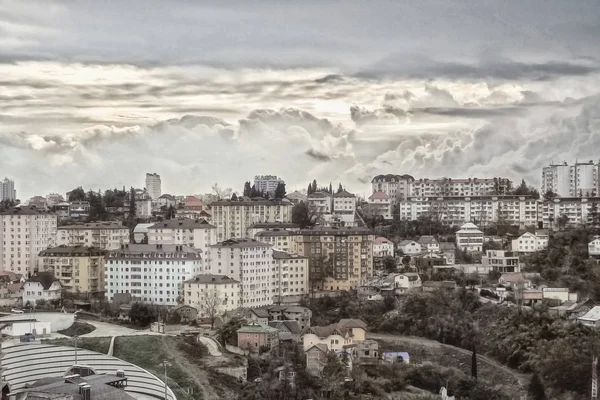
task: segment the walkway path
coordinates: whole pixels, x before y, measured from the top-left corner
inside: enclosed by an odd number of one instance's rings
[[[198,337],[198,341],[204,345],[207,349],[210,355],[218,357],[222,356],[222,352],[220,351],[220,347],[216,340],[212,338],[199,335]]]

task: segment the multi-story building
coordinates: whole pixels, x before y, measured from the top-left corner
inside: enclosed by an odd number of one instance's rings
[[[148,243],[152,245],[158,244],[169,245],[184,245],[202,251],[205,264],[210,260],[210,246],[217,243],[216,236],[216,227],[203,220],[181,219],[172,219],[160,222],[148,227]]]
[[[385,175],[378,175],[373,178],[372,183],[372,192],[384,192],[392,203],[402,200],[411,195],[411,190],[414,179],[411,175],[398,175],[389,174]]]
[[[520,272],[519,258],[517,254],[512,252],[505,251],[499,250],[488,250],[482,258],[482,265],[485,267],[490,267],[493,271],[501,273],[516,273]]]
[[[4,181],[0,181],[0,201],[8,200],[12,201],[16,201],[17,199],[17,195],[16,193],[14,181],[9,179],[5,177]]]
[[[257,307],[272,304],[273,251],[271,245],[251,239],[230,239],[211,246],[210,267],[205,273],[225,275],[240,282],[240,307]]]
[[[544,229],[554,229],[560,227],[563,222],[565,226],[578,226],[588,224],[597,224],[600,217],[600,197],[563,197],[545,201],[540,204],[539,219]],[[564,217],[564,221],[560,220]]]
[[[110,222],[96,222],[75,224],[58,227],[57,232],[57,245],[93,247],[105,250],[114,250],[118,249],[125,244],[129,244],[130,240],[130,233],[127,227],[115,222]]]
[[[23,206],[17,206],[0,214],[0,263],[4,270],[31,275],[37,265],[39,253],[43,250],[56,245],[57,225],[57,216],[49,211]]]
[[[183,282],[192,278],[202,272],[202,260],[200,251],[184,245],[170,245],[128,244],[117,250],[110,251],[105,257],[105,297],[111,302],[117,293],[129,293],[135,301],[142,301],[165,305],[177,305],[183,288]]]
[[[389,256],[394,257],[394,243],[384,237],[375,237],[373,244],[373,257],[384,257]]]
[[[145,184],[145,188],[147,192],[152,200],[158,199],[162,195],[161,183],[161,179],[159,174],[153,173],[146,173]]]
[[[535,252],[540,251],[548,247],[549,236],[546,231],[539,231],[535,233],[527,232],[512,241],[511,247],[513,252],[524,253],[531,253]]]
[[[444,196],[480,196],[503,195],[510,193],[512,183],[508,179],[502,178],[478,178],[458,179],[446,178],[429,180],[431,179],[416,179],[411,186],[411,195],[419,197]]]
[[[177,202],[174,196],[173,196],[169,194],[163,194],[154,200],[154,209],[168,208],[172,206],[174,207],[177,206]]]
[[[146,189],[135,189],[135,196],[136,216],[139,218],[149,218],[152,214],[152,198]],[[129,207],[129,199],[130,193],[128,193],[126,199],[126,203],[125,203],[127,210]]]
[[[183,201],[183,205],[185,210],[192,211],[202,211],[206,209],[206,206],[204,202],[199,197],[195,196],[187,196]]]
[[[213,223],[217,228],[217,240],[220,241],[236,238],[243,238],[248,237],[248,228],[254,224],[258,223],[273,222],[280,222],[287,223],[291,222],[293,204],[288,199],[256,200],[241,199],[236,201],[228,200],[215,201],[211,205]]]
[[[286,194],[286,198],[292,202],[294,204],[296,204],[307,201],[307,196],[306,194],[299,191],[294,191]]]
[[[28,200],[28,206],[39,208],[46,208],[46,199],[42,196],[34,196]]]
[[[283,230],[279,229],[271,229],[269,230],[261,231],[254,235],[254,239],[272,245],[274,249],[287,252],[292,251],[293,248],[294,234],[292,231]]]
[[[459,226],[468,221],[473,221],[483,226],[500,221],[523,228],[527,226],[537,226],[539,201],[529,196],[505,195],[507,196],[474,196],[444,197],[410,197],[405,201],[399,202],[399,215],[401,220],[417,220],[419,216],[425,215],[430,216],[449,226]]]
[[[374,235],[369,229],[360,227],[342,227],[338,228],[320,227],[315,228],[301,230],[295,233],[294,253],[304,256],[309,258],[309,277],[311,290],[354,290],[363,282],[373,276],[373,249]]]
[[[51,193],[46,196],[46,204],[48,208],[55,206],[56,204],[64,202],[65,200],[62,195],[55,193]]]
[[[285,184],[285,181],[280,178],[276,176],[270,175],[256,175],[254,179],[254,186],[256,190],[273,195],[276,189],[279,184]]]
[[[103,293],[105,289],[105,285],[104,280],[105,272],[104,268],[106,251],[97,248],[78,246],[74,247],[68,246],[59,246],[44,250],[39,254],[38,267],[38,271],[43,271],[52,273],[55,277],[59,279],[62,288],[71,293],[94,294]]]
[[[221,315],[226,312],[234,310],[240,307],[240,282],[224,275],[200,274],[189,280],[183,281],[184,289],[184,304],[188,305],[197,309],[199,317],[211,317],[206,313],[214,310],[207,309],[206,304],[208,304],[211,309],[214,304],[218,304],[214,309],[216,315]]]
[[[273,257],[274,261],[272,271],[272,295],[280,300],[288,296],[301,296],[309,293],[309,273],[308,258],[300,255],[290,253],[285,251],[273,250]]]
[[[332,198],[329,193],[325,192],[318,191],[310,194],[307,196],[307,200],[309,207],[313,208],[318,214],[330,214],[332,210]]]
[[[382,191],[376,191],[367,199],[369,210],[368,214],[374,216],[381,216],[385,219],[389,220],[393,219],[392,206],[392,202],[390,198],[387,194]]]
[[[599,259],[600,259],[600,236],[595,236],[592,241],[588,244],[588,254],[590,258]]]
[[[332,195],[332,206],[333,204],[332,212],[336,214],[354,214],[356,210],[356,196],[344,190],[336,193]]]
[[[586,163],[581,163],[577,162],[573,165],[569,165],[565,162],[561,164],[552,164],[542,169],[542,195],[551,192],[558,197],[585,197],[598,195],[599,175],[600,164],[594,164],[593,159]]]
[[[87,201],[71,201],[69,204],[68,217],[69,219],[78,220],[85,220],[89,217],[90,209],[90,203]]]
[[[464,251],[471,252],[480,252],[483,250],[483,246],[484,236],[483,232],[479,230],[477,226],[472,223],[467,223],[462,225],[460,230],[456,232],[456,240],[457,248]]]

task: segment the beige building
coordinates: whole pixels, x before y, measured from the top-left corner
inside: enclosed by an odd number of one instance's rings
[[[129,229],[124,225],[114,222],[92,222],[90,223],[85,223],[62,226],[58,228],[57,245],[62,246],[93,247],[105,250],[114,250],[118,249],[125,244],[129,244],[130,240],[130,236]]]
[[[333,207],[332,212],[342,214],[354,214],[356,210],[356,197],[354,194],[350,193],[345,190],[341,190],[343,191],[332,194],[332,201]]]
[[[57,225],[57,216],[49,211],[23,206],[17,206],[0,214],[0,264],[3,270],[25,274],[32,274],[37,266],[38,255],[43,250],[56,245]]]
[[[278,296],[278,298],[284,298],[287,296],[298,296],[308,294],[309,290],[309,279],[308,258],[287,252],[283,251],[279,251],[274,249],[273,254],[274,264],[273,262],[272,291],[273,296]]]
[[[210,254],[210,246],[217,243],[216,236],[216,227],[202,219],[170,219],[154,224],[148,228],[148,244],[180,245],[184,245],[198,250],[202,250],[205,263],[207,262]]]
[[[256,200],[244,198],[236,201],[226,200],[216,201],[211,204],[212,222],[217,227],[217,240],[220,241],[237,238],[246,238],[247,237],[249,227],[256,223],[273,222],[291,222],[293,204],[288,199]]]
[[[293,247],[293,243],[294,237],[293,232],[285,230],[274,229],[272,230],[267,230],[259,232],[253,238],[262,242],[267,243],[272,245],[274,249],[280,250],[286,252],[292,251]]]
[[[207,300],[212,299],[218,300],[218,305],[215,310],[217,315],[222,315],[223,313],[237,309],[240,305],[240,282],[223,275],[202,274],[183,282],[183,288],[184,304],[196,308],[200,317],[209,317],[206,306]]]
[[[385,175],[378,175],[373,178],[372,183],[372,192],[382,192],[389,197],[390,203],[395,203],[399,200],[403,200],[411,194],[411,188],[414,178],[409,175],[400,175],[389,174]]]
[[[294,246],[294,253],[304,256],[309,258],[309,270],[310,290],[354,290],[373,275],[373,249],[374,235],[369,229],[360,227],[343,227],[337,228],[317,227],[313,229],[297,231]]]
[[[39,256],[38,263],[38,270],[41,271],[51,272],[54,276],[58,278],[63,288],[67,291],[73,293],[88,293],[92,294],[104,291],[104,277],[105,269],[104,267],[106,251],[97,248],[81,247],[59,246],[42,251]]]

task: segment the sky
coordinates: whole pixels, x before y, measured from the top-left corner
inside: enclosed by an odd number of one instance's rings
[[[362,195],[370,193],[370,180],[379,173],[409,174],[417,178],[502,176],[539,185],[542,167],[551,162],[600,160],[600,9],[596,0],[522,0],[318,1],[231,0],[227,1],[85,0],[0,0],[0,175],[15,179],[19,198],[65,191],[81,185],[87,190],[143,186],[146,171],[160,173],[166,194],[208,193],[215,182],[238,191],[257,174],[277,174],[286,181],[288,191],[305,188],[314,178],[324,185],[341,182],[348,189]]]

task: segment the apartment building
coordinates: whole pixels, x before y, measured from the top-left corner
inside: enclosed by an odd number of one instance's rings
[[[236,238],[246,238],[248,234],[248,228],[257,223],[276,222],[291,223],[292,211],[292,203],[286,199],[273,199],[269,200],[261,199],[251,199],[243,198],[237,201],[227,200],[216,201],[211,204],[212,218],[212,223],[217,227],[217,240],[220,241]]]
[[[274,249],[286,252],[292,251],[293,247],[294,235],[292,231],[283,230],[277,229],[272,229],[259,232],[255,234],[254,239],[272,245]]]
[[[240,307],[240,282],[224,275],[200,274],[191,279],[187,280],[183,282],[183,290],[184,304],[188,305],[197,309],[199,317],[209,317],[205,304],[209,303],[214,304],[214,300],[218,300],[218,305],[216,308],[216,315],[221,315],[226,312],[234,310]]]
[[[409,175],[400,175],[389,174],[385,175],[377,175],[372,180],[372,192],[382,192],[387,195],[392,203],[394,203],[399,200],[404,200],[406,197],[411,195],[411,186],[414,181],[413,177]]]
[[[38,208],[47,208],[46,203],[46,199],[42,196],[32,196],[28,201],[27,205],[30,206]]]
[[[104,250],[114,250],[118,249],[125,244],[129,244],[130,240],[130,235],[128,227],[115,222],[92,222],[90,223],[80,223],[58,227],[57,232],[57,245],[61,246],[90,247],[98,248]]]
[[[300,229],[300,225],[295,223],[287,222],[286,223],[282,222],[266,222],[264,223],[257,223],[253,224],[248,228],[247,237],[252,238],[258,233],[263,231],[272,230],[276,230],[297,231]]]
[[[110,251],[105,258],[105,295],[108,301],[112,301],[115,295],[119,293],[129,293],[135,301],[140,301],[164,305],[176,305],[183,289],[183,282],[192,278],[202,272],[202,260],[200,251],[184,245],[140,244],[128,244],[117,250]]]
[[[256,190],[273,195],[276,189],[279,184],[285,184],[284,180],[276,176],[270,175],[256,175],[254,179],[254,186]]]
[[[529,226],[537,226],[539,201],[529,196],[505,195],[507,196],[473,196],[443,197],[410,197],[399,203],[399,211],[400,219],[407,220],[417,220],[420,215],[431,215],[450,226],[459,226],[468,221],[472,221],[484,226],[501,220],[512,225],[517,225],[522,228]]]
[[[43,271],[52,273],[60,282],[62,288],[71,293],[93,294],[103,293],[105,289],[105,284],[104,280],[105,272],[105,259],[106,251],[96,248],[80,246],[59,246],[44,250],[39,254],[38,267],[38,271]]]
[[[146,173],[145,182],[145,188],[148,194],[153,201],[157,199],[162,195],[161,180],[160,175],[153,173]]]
[[[505,194],[509,193],[511,189],[511,183],[508,179],[502,178],[478,178],[458,179],[446,178],[429,180],[431,179],[416,179],[411,185],[411,196],[421,197],[444,196],[485,196]]]
[[[565,162],[561,164],[550,164],[542,169],[542,194],[551,192],[560,197],[580,197],[597,196],[599,192],[599,172],[600,164],[594,164],[593,159],[588,162],[577,162],[573,165],[569,165]]]
[[[216,234],[216,227],[201,219],[171,219],[160,222],[148,227],[148,244],[155,245],[155,244],[172,245],[184,245],[202,251],[205,262],[208,262],[210,254],[210,246],[217,243]]]
[[[32,274],[37,266],[39,253],[47,248],[56,246],[57,224],[57,219],[56,215],[48,211],[25,206],[17,206],[0,214],[0,262],[3,270],[24,274]]]
[[[332,212],[336,214],[354,214],[356,210],[356,196],[350,193],[345,190],[343,190],[332,195]]]
[[[273,250],[272,287],[272,296],[282,299],[288,296],[301,296],[309,293],[309,271],[308,258],[303,256],[284,251]]]
[[[375,237],[373,244],[373,257],[384,257],[389,256],[394,257],[394,243],[386,238],[384,237]]]
[[[295,233],[294,253],[307,257],[309,261],[309,275],[311,290],[354,290],[363,282],[373,276],[373,249],[374,235],[369,229],[360,227],[341,227],[337,228],[320,226],[310,229],[301,230]]]
[[[273,251],[271,245],[251,239],[229,239],[210,246],[211,251],[210,262],[210,270],[206,270],[205,273],[225,275],[240,282],[240,306],[253,308],[272,304]]]
[[[456,232],[456,244],[458,249],[463,251],[472,252],[480,252],[483,250],[483,246],[484,236],[483,232],[479,230],[477,226],[472,223],[467,223],[462,225],[460,230]]]
[[[374,216],[382,216],[384,219],[389,220],[393,219],[392,206],[392,201],[386,193],[382,191],[376,191],[369,197],[367,201],[369,206],[369,210],[368,214]]]
[[[332,197],[330,193],[318,191],[313,193],[312,193],[307,196],[307,200],[309,207],[313,208],[317,213],[322,214],[330,214],[332,211]]]
[[[159,198],[153,199],[153,206],[154,208],[159,210],[163,208],[168,208],[172,206],[175,207],[177,206],[177,201],[174,196],[173,196],[169,194],[163,194],[158,197]]]
[[[482,265],[485,267],[490,267],[492,271],[503,273],[516,273],[520,272],[520,266],[518,254],[511,252],[499,250],[488,250],[482,258]]]
[[[540,221],[544,229],[555,229],[559,227],[561,215],[566,217],[566,226],[578,226],[587,224],[591,224],[600,216],[600,197],[565,197],[561,198],[555,198],[544,202],[540,204]]]
[[[45,196],[45,198],[47,207],[52,207],[57,204],[60,203],[64,202],[65,200],[62,195],[61,195],[57,193],[51,193]]]
[[[520,236],[516,239],[512,240],[511,247],[513,252],[524,253],[531,253],[543,250],[548,247],[549,236],[547,231],[538,231],[535,233],[527,232]]]
[[[0,181],[0,201],[8,200],[11,201],[17,201],[17,196],[14,181],[9,179],[5,177],[4,180]]]

